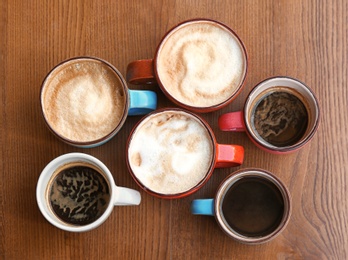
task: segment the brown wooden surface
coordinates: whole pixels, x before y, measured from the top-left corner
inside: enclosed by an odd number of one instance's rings
[[[346,0],[314,1],[264,0],[260,1],[200,0],[158,1],[130,0],[82,1],[0,0],[0,98],[1,102],[0,215],[0,258],[5,259],[348,259],[348,137],[347,133],[348,125],[348,50],[348,6]],[[81,234],[69,233],[59,230],[48,223],[41,214],[37,206],[35,196],[36,183],[41,171],[48,162],[62,154],[75,151],[91,154],[104,162],[112,172],[118,185],[140,190],[127,172],[124,149],[129,132],[140,117],[129,118],[120,132],[107,144],[91,149],[80,149],[69,146],[56,139],[45,126],[40,110],[39,95],[41,82],[50,69],[59,62],[73,56],[90,55],[102,58],[112,63],[125,75],[127,65],[131,60],[153,57],[156,46],[165,32],[180,21],[196,17],[213,18],[225,23],[237,32],[246,45],[249,55],[249,72],[244,89],[234,102],[220,111],[203,115],[212,126],[220,143],[235,143],[245,146],[246,157],[243,167],[259,167],[273,172],[283,180],[292,194],[293,214],[287,229],[277,238],[270,243],[254,246],[242,245],[230,239],[220,230],[213,217],[191,216],[189,207],[192,199],[212,197],[221,181],[237,168],[216,170],[209,182],[198,192],[184,199],[168,201],[152,197],[141,191],[142,203],[137,207],[117,207],[106,222],[96,230]],[[302,80],[312,88],[320,101],[322,115],[320,127],[312,142],[302,150],[291,155],[279,156],[268,154],[256,148],[243,133],[224,133],[217,128],[217,118],[223,113],[241,109],[247,94],[258,81],[274,75],[288,75]],[[158,94],[160,107],[174,106],[154,87]]]

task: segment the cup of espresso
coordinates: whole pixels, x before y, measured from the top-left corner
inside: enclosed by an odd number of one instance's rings
[[[44,80],[42,85],[40,98],[43,116],[48,127],[58,138],[67,143],[74,146],[86,148],[94,147],[102,144],[108,141],[118,132],[123,125],[128,115],[142,115],[154,110],[157,104],[157,97],[154,91],[129,90],[126,83],[120,72],[113,66],[109,63],[101,59],[93,57],[77,57],[65,61],[59,64],[51,70]]]
[[[218,144],[210,127],[202,118],[188,111],[176,108],[168,108],[155,111],[144,117],[133,129],[127,143],[126,156],[126,160],[129,171],[133,178],[140,187],[151,195],[161,198],[170,199],[182,198],[191,194],[203,186],[211,176],[215,168],[224,167],[234,167],[242,164],[244,157],[244,147],[236,145]]]
[[[195,19],[180,23],[169,31],[163,38],[157,48],[154,59],[132,61],[127,68],[127,81],[133,84],[150,84],[157,83],[166,96],[174,103],[186,109],[196,112],[210,112],[222,108],[232,101],[240,91],[244,83],[247,73],[247,51],[242,41],[234,31],[224,24],[217,21],[206,19]]]
[[[314,135],[319,125],[319,107],[318,102],[314,94],[308,86],[296,79],[288,77],[274,77],[265,80],[258,84],[249,94],[246,100],[243,111],[228,113],[221,115],[218,122],[220,129],[224,131],[245,131],[253,142],[262,149],[275,154],[284,154],[296,151],[302,147],[310,141]]]
[[[38,206],[41,212],[48,221],[55,226],[63,230],[74,232],[84,232],[96,228],[106,220],[111,213],[115,206],[128,205],[139,205],[141,200],[140,193],[135,190],[123,187],[116,186],[112,175],[108,169],[101,161],[94,157],[83,153],[70,153],[58,157],[50,162],[44,169],[41,174],[37,184],[36,195]]]
[[[258,244],[267,242],[273,239],[284,230],[289,221],[291,213],[291,200],[289,192],[282,182],[273,174],[264,170],[251,168],[237,171],[228,176],[220,185],[214,198],[212,199],[197,199],[192,201],[191,208],[191,214],[215,216],[217,222],[221,229],[230,237],[242,243],[249,244]]]

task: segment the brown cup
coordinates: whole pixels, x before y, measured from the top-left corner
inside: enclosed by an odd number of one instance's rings
[[[43,116],[48,127],[56,137],[68,144],[83,148],[89,148],[101,145],[108,141],[116,135],[126,121],[127,116],[138,115],[143,115],[156,109],[157,101],[156,93],[152,91],[142,90],[132,90],[128,89],[127,84],[120,72],[112,65],[106,61],[95,57],[74,57],[60,63],[51,70],[45,78],[41,88],[40,99]]]
[[[126,160],[129,172],[137,184],[148,193],[156,197],[167,199],[175,199],[185,197],[195,192],[203,186],[210,178],[215,168],[228,167],[233,167],[241,165],[244,159],[244,149],[242,146],[229,144],[218,144],[211,128],[203,119],[194,113],[177,108],[167,108],[154,111],[143,118],[133,129],[129,137],[126,148]]]
[[[283,231],[287,225],[290,219],[292,207],[290,194],[285,185],[273,174],[267,171],[260,169],[251,168],[249,169],[242,169],[235,172],[228,176],[220,185],[214,198],[212,199],[197,199],[192,201],[191,208],[191,214],[215,216],[217,222],[221,229],[231,238],[239,242],[247,244],[258,244],[267,242],[273,239]]]
[[[205,19],[195,19],[182,22],[174,27],[168,32],[165,35],[158,46],[153,59],[138,60],[130,63],[127,68],[127,82],[134,84],[153,84],[157,83],[165,95],[174,103],[186,109],[196,112],[209,112],[220,109],[230,103],[238,94],[242,88],[247,74],[247,65],[248,61],[246,48],[241,40],[233,30],[224,24],[215,20]]]
[[[319,103],[313,91],[304,83],[294,78],[283,76],[277,76],[265,80],[256,85],[249,94],[246,100],[243,111],[231,112],[221,115],[218,120],[219,128],[224,131],[240,132],[245,131],[251,140],[260,148],[270,153],[277,154],[285,154],[294,152],[306,145],[313,137],[318,129],[320,116]]]

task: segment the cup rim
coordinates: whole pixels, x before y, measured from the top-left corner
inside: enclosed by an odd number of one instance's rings
[[[222,182],[219,186],[215,196],[215,202],[214,206],[215,216],[217,222],[225,234],[239,242],[246,244],[262,244],[274,239],[277,236],[285,229],[289,222],[292,211],[292,205],[290,192],[281,180],[277,176],[270,172],[266,170],[258,168],[244,168],[236,171],[227,176]],[[248,176],[255,176],[265,178],[275,184],[281,193],[283,197],[284,203],[284,213],[281,221],[276,229],[269,234],[259,237],[248,237],[231,230],[228,225],[224,220],[223,214],[220,209],[223,197],[227,192],[232,185],[242,178]]]
[[[312,89],[307,85],[303,82],[295,78],[288,76],[273,76],[265,79],[256,84],[253,88],[248,95],[247,99],[245,101],[243,110],[244,122],[245,128],[248,135],[255,143],[258,146],[269,151],[279,153],[287,153],[298,150],[306,144],[312,139],[316,132],[319,126],[320,118],[320,112],[319,103]],[[292,145],[285,146],[279,147],[271,144],[256,135],[249,124],[248,115],[248,105],[253,103],[254,99],[250,97],[261,87],[268,82],[271,82],[275,80],[280,80],[293,82],[298,85],[302,87],[306,91],[307,91],[311,98],[311,100],[316,108],[315,115],[313,126],[303,139],[298,142]]]
[[[98,146],[103,144],[108,141],[117,134],[124,124],[128,115],[128,109],[130,101],[127,83],[118,69],[106,60],[97,57],[91,56],[78,56],[72,57],[61,61],[57,64],[48,72],[43,81],[41,85],[40,94],[40,101],[41,113],[44,119],[44,121],[49,130],[59,139],[68,144],[77,147],[86,148]],[[111,132],[104,136],[95,140],[91,141],[78,141],[72,140],[62,135],[55,131],[48,121],[48,120],[44,111],[43,98],[44,100],[43,94],[47,81],[54,71],[67,63],[72,62],[79,60],[84,60],[95,61],[100,62],[107,66],[116,74],[120,81],[122,85],[126,99],[125,101],[125,105],[120,122],[118,124]]]
[[[189,196],[200,189],[210,178],[215,168],[216,160],[216,146],[217,142],[214,134],[211,128],[207,122],[201,117],[190,111],[180,108],[169,107],[165,108],[161,108],[154,111],[146,115],[138,121],[131,131],[128,138],[126,145],[126,162],[128,170],[133,179],[142,190],[155,197],[165,199],[177,199]],[[137,177],[133,171],[131,167],[129,155],[129,147],[132,140],[134,134],[137,129],[141,124],[143,122],[148,118],[155,114],[163,113],[163,112],[173,111],[176,112],[186,113],[198,120],[205,128],[211,137],[211,141],[213,150],[211,162],[209,169],[205,176],[193,187],[186,191],[178,193],[172,194],[165,194],[153,191],[144,185]]]
[[[155,52],[155,56],[153,62],[155,77],[159,86],[163,92],[172,102],[181,107],[188,110],[199,113],[203,113],[212,112],[226,106],[230,103],[236,98],[243,88],[245,83],[248,72],[248,67],[249,59],[247,50],[244,43],[236,32],[231,28],[224,23],[213,19],[205,18],[195,18],[193,19],[189,19],[181,22],[172,27],[165,33],[157,47]],[[157,70],[157,66],[159,54],[164,42],[170,34],[178,28],[187,24],[192,23],[197,23],[199,22],[204,22],[217,24],[222,27],[229,31],[233,35],[240,46],[244,57],[245,66],[243,77],[235,91],[227,99],[220,103],[209,106],[194,106],[186,104],[178,100],[166,90],[161,80]]]
[[[106,221],[106,220],[114,209],[114,203],[116,195],[116,185],[113,177],[111,173],[104,163],[95,157],[87,154],[75,152],[61,155],[55,158],[48,163],[41,172],[36,187],[36,199],[39,209],[46,220],[56,227],[66,231],[75,232],[84,232],[96,228]],[[110,200],[108,206],[100,217],[93,222],[86,225],[79,226],[67,223],[64,222],[57,217],[53,218],[54,214],[53,212],[48,213],[47,211],[51,211],[50,207],[47,204],[46,198],[47,186],[50,181],[52,176],[58,168],[70,162],[86,162],[91,164],[95,166],[100,169],[103,173],[104,177],[107,181],[109,185],[110,191]]]

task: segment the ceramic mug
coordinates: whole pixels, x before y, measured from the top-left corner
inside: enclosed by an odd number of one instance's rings
[[[267,242],[273,239],[283,231],[287,225],[289,221],[291,213],[291,200],[289,192],[283,183],[273,174],[264,170],[251,168],[237,171],[228,176],[220,185],[214,198],[212,199],[197,199],[192,201],[191,208],[192,214],[201,215],[215,216],[217,222],[221,229],[230,237],[241,243],[250,244],[258,244]]]
[[[248,61],[246,48],[241,40],[233,30],[224,24],[220,22],[208,19],[195,19],[182,22],[165,34],[157,48],[154,59],[132,61],[127,68],[127,81],[133,84],[152,84],[157,83],[166,96],[174,103],[186,109],[196,112],[210,112],[221,108],[227,105],[235,98],[242,88],[247,74],[247,65]]]
[[[68,153],[60,156],[51,161],[43,170],[38,180],[36,191],[36,196],[38,207],[45,218],[53,225],[63,230],[74,232],[82,232],[91,230],[99,226],[109,217],[115,206],[132,205],[139,205],[141,201],[141,197],[138,191],[128,188],[116,186],[112,175],[108,168],[99,160],[92,156],[81,153]]]
[[[122,127],[128,115],[142,115],[150,112],[156,109],[157,103],[157,97],[154,91],[132,90],[128,89],[127,85],[122,75],[114,66],[102,59],[93,57],[75,57],[59,64],[51,70],[44,80],[42,85],[40,98],[43,116],[48,127],[59,139],[71,145],[84,148],[94,147],[103,144],[112,138]]]
[[[319,124],[319,104],[312,90],[299,80],[288,77],[277,76],[267,79],[257,84],[249,94],[246,100],[243,111],[227,113],[220,116],[218,122],[220,129],[224,131],[245,131],[253,142],[260,148],[268,152],[276,154],[284,154],[296,151],[309,142],[315,134]]]
[[[190,195],[202,187],[208,180],[211,176],[215,168],[228,167],[233,167],[241,165],[244,159],[244,148],[238,145],[218,144],[211,128],[202,118],[191,112],[177,108],[167,108],[154,111],[146,116],[135,126],[130,134],[126,149],[126,160],[129,171],[132,177],[141,188],[150,194],[159,198],[172,199],[181,198]]]

